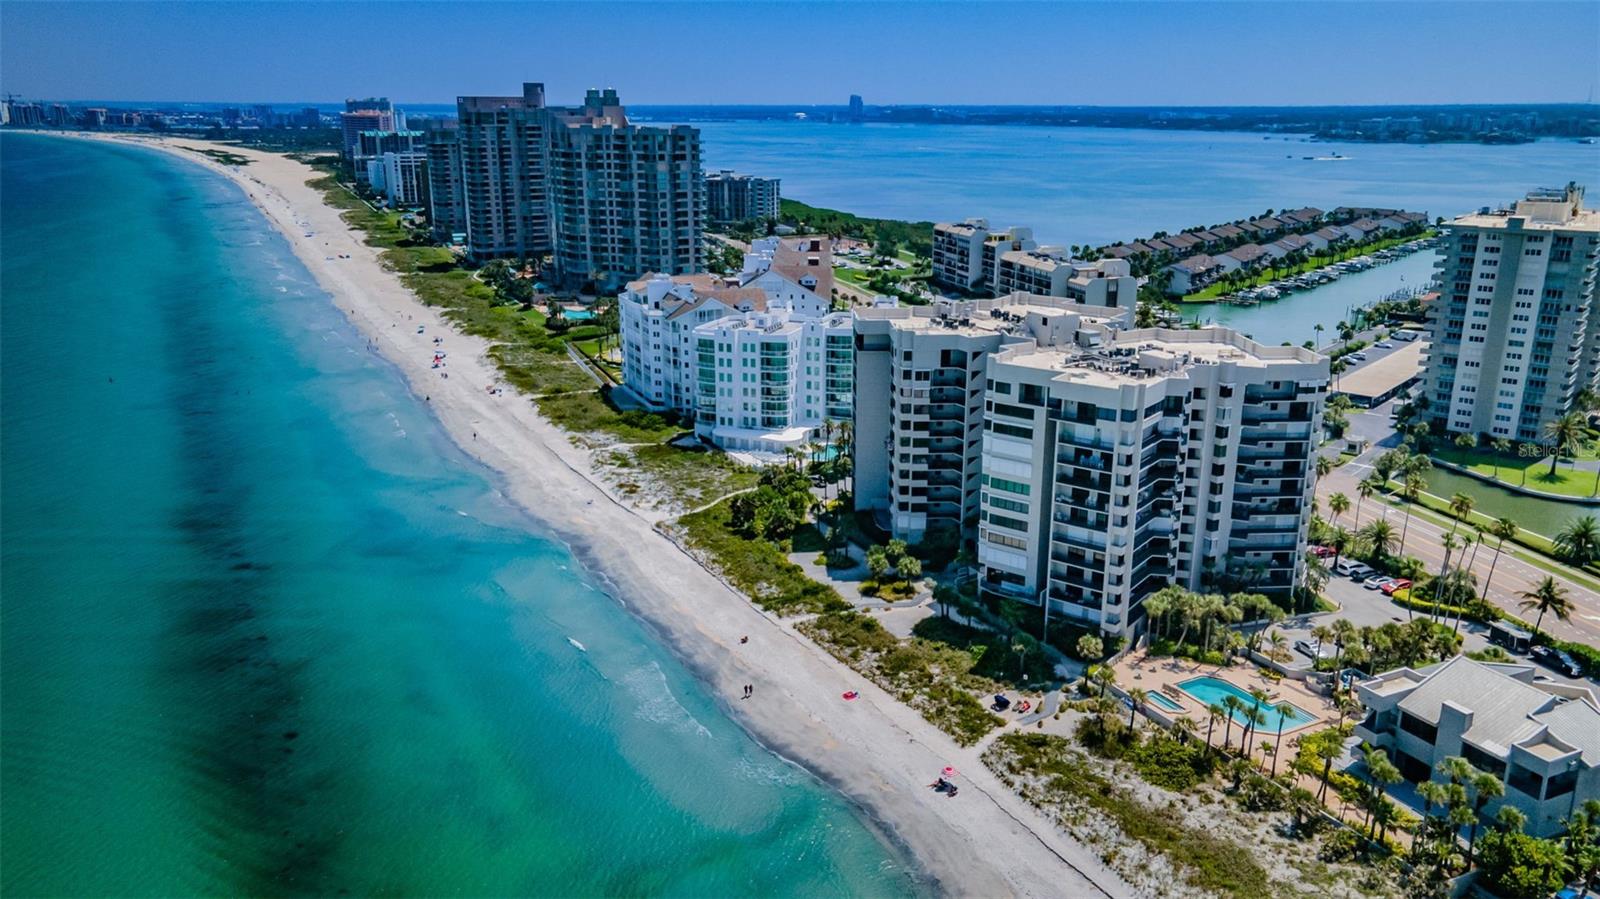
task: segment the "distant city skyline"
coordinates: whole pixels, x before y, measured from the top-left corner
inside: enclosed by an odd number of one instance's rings
[[[869,104],[1153,105],[1157,106],[1562,103],[1593,101],[1600,61],[1600,3],[1176,3],[979,5],[874,3],[764,4],[717,3],[462,5],[423,3],[184,4],[10,3],[0,5],[0,90],[46,99],[240,103],[332,102],[345,96],[388,95],[398,103],[447,104],[458,94],[491,93],[528,79],[546,82],[552,101],[573,102],[587,87],[615,86],[629,105],[706,104],[844,104],[857,93]],[[1546,53],[1552,35],[1565,36],[1566,51]]]

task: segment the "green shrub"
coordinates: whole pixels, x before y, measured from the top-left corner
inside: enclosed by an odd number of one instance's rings
[[[831,587],[810,579],[801,567],[788,560],[778,546],[767,540],[752,540],[738,534],[730,526],[729,501],[725,501],[678,519],[688,545],[707,554],[712,562],[731,583],[764,608],[783,614],[846,610],[850,605]]]
[[[1207,751],[1203,744],[1194,740],[1183,742],[1163,734],[1152,737],[1133,749],[1129,757],[1141,777],[1151,784],[1178,792],[1186,791],[1209,779],[1215,768],[1215,755]]]
[[[1166,856],[1187,883],[1204,893],[1230,897],[1258,897],[1274,895],[1269,875],[1255,859],[1251,849],[1205,830],[1187,826],[1168,809],[1146,806],[1138,796],[1107,780],[1061,737],[1031,732],[1014,732],[1000,736],[985,756],[986,762],[1008,776],[1025,775],[1044,779],[1050,801],[1086,807],[1114,823],[1127,837],[1137,841],[1151,851]]]
[[[1481,835],[1478,843],[1479,865],[1487,886],[1498,895],[1510,899],[1544,899],[1563,887],[1566,862],[1562,846],[1554,841],[1535,838],[1521,832],[1492,829]]]

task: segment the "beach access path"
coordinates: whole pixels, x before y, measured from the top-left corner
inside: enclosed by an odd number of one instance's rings
[[[490,389],[503,383],[482,339],[457,333],[437,311],[424,305],[307,182],[321,173],[286,156],[204,141],[112,135],[84,136],[157,148],[230,178],[259,207],[346,316],[395,365],[463,449],[500,474],[504,491],[607,583],[618,600],[646,621],[691,670],[724,699],[724,711],[775,752],[807,768],[859,806],[889,839],[909,851],[936,892],[966,896],[1092,897],[1133,895],[1134,890],[1102,863],[1094,851],[1053,826],[983,767],[978,747],[962,748],[914,711],[842,664],[795,631],[792,624],[763,612],[654,529],[650,521],[608,490],[568,435],[541,417],[532,401],[508,388],[497,395]],[[946,765],[959,769],[962,791],[953,800],[926,787]],[[440,335],[450,353],[449,379],[429,367]],[[250,159],[245,166],[225,166],[197,151],[218,150]],[[731,701],[745,683],[755,684],[754,702]],[[840,698],[851,689],[861,694],[854,702]]]

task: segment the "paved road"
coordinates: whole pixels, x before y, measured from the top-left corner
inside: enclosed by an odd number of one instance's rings
[[[1273,628],[1284,636],[1294,656],[1291,666],[1309,667],[1310,657],[1291,648],[1296,640],[1304,640],[1316,646],[1310,632],[1315,626],[1329,624],[1338,619],[1345,619],[1358,626],[1379,626],[1386,623],[1403,623],[1409,620],[1407,611],[1391,601],[1378,590],[1367,590],[1357,582],[1341,577],[1330,578],[1325,595],[1340,606],[1337,611],[1314,616],[1296,623],[1286,622]],[[1463,651],[1478,651],[1490,646],[1485,625],[1464,621],[1461,625]],[[1600,682],[1581,678],[1571,678],[1536,663],[1523,656],[1518,660],[1534,664],[1540,675],[1567,684],[1588,688],[1600,695]]]
[[[1404,506],[1378,494],[1360,504],[1360,519],[1356,519],[1357,483],[1372,473],[1371,464],[1376,457],[1399,442],[1388,420],[1388,403],[1370,412],[1351,415],[1351,433],[1373,440],[1366,451],[1319,482],[1316,490],[1325,515],[1331,522],[1353,530],[1381,517],[1390,521],[1398,534],[1405,526]],[[1557,582],[1566,587],[1575,607],[1570,622],[1560,622],[1547,615],[1542,628],[1564,639],[1600,646],[1600,593],[1592,580],[1579,581],[1576,576],[1557,577]],[[1532,617],[1518,610],[1519,594],[1534,588],[1549,572],[1512,556],[1509,543],[1495,570],[1488,599],[1499,607],[1528,620]],[[1421,559],[1431,572],[1437,573],[1444,562],[1442,538],[1450,529],[1448,524],[1441,526],[1414,513],[1406,530],[1404,553]],[[1469,568],[1477,576],[1480,586],[1487,580],[1493,555],[1493,542],[1479,548]],[[1327,498],[1336,492],[1343,492],[1352,502],[1352,509],[1335,522],[1327,510]]]

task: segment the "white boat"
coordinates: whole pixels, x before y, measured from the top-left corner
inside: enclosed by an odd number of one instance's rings
[[[570,636],[566,638],[568,643],[575,648],[582,652],[587,652],[586,646]]]

